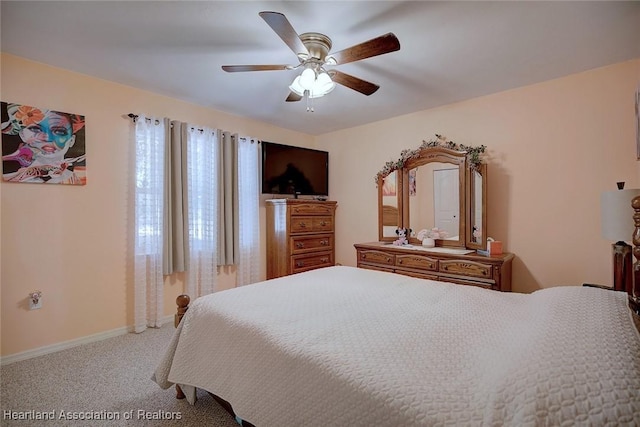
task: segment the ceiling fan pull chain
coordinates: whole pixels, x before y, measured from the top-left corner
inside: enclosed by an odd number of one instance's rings
[[[313,102],[313,101],[311,97],[309,95],[309,91],[307,90],[305,90],[305,96],[307,105],[306,110],[308,112],[314,113]]]

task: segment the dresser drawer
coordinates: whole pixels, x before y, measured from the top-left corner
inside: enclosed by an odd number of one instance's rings
[[[359,269],[360,268],[378,271],[389,272],[393,273],[394,269],[382,266],[367,264],[358,264]]]
[[[292,273],[296,273],[322,267],[332,266],[334,265],[333,254],[332,252],[322,252],[320,253],[312,253],[304,255],[295,255],[291,257],[291,269]]]
[[[412,268],[421,269],[419,270],[438,271],[438,260],[427,256],[417,255],[395,255],[395,265],[399,267]]]
[[[474,261],[460,260],[439,260],[439,271],[444,273],[477,277],[487,279],[492,279],[492,267],[490,264],[486,264]]]
[[[399,270],[395,270],[396,273],[401,274],[407,276],[424,279],[435,280],[435,281],[442,280],[437,275],[418,272],[412,271]]]
[[[290,238],[290,249],[292,254],[304,253],[321,250],[328,250],[334,248],[334,236],[331,234],[325,234],[327,235],[295,236]]]
[[[395,264],[395,256],[392,254],[384,252],[372,250],[364,250],[359,252],[359,257],[358,262],[363,262],[381,264],[392,266],[396,265]]]
[[[309,217],[291,216],[290,225],[291,233],[313,232],[313,218]]]
[[[332,216],[323,217],[301,216],[292,216],[290,225],[291,227],[291,233],[327,232],[333,232],[334,228]]]
[[[294,215],[317,215],[332,214],[334,208],[332,205],[318,204],[311,204],[313,203],[306,204],[302,203],[291,206],[291,213]]]
[[[333,221],[333,217],[327,216],[329,217],[319,217],[313,218],[312,224],[314,225],[312,227],[314,232],[332,232],[334,228]]]

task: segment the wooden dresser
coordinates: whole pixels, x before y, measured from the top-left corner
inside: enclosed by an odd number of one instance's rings
[[[357,251],[357,267],[393,272],[415,277],[451,282],[459,284],[479,286],[489,289],[501,291],[511,291],[511,266],[514,255],[509,253],[490,257],[479,255],[475,253],[464,255],[435,252],[417,249],[410,249],[392,245],[387,242],[375,242],[354,245]]]
[[[335,234],[334,221],[337,202],[333,201],[321,201],[302,199],[266,199],[267,275],[268,279],[333,265],[335,264]]]

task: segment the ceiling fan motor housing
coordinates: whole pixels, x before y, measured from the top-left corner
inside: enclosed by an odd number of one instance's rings
[[[332,46],[332,42],[330,38],[324,34],[312,32],[300,34],[300,39],[307,49],[309,53],[309,57],[307,58],[304,53],[298,53],[298,57],[303,61],[309,58],[315,58],[324,62]]]

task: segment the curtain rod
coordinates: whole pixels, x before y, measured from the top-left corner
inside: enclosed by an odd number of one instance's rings
[[[135,123],[139,116],[133,113],[130,113],[126,115],[133,120],[134,124]],[[204,129],[200,128],[190,127],[191,130],[196,130],[200,132],[204,132]],[[155,119],[155,125],[160,124],[160,121],[157,119]],[[145,120],[150,121],[153,119],[146,117],[145,116]],[[173,124],[171,122],[169,127],[173,128]]]
[[[244,140],[251,140],[252,144],[255,140],[259,145],[262,141],[254,138],[243,137],[239,137],[239,139]],[[127,117],[131,118],[134,123],[135,123],[139,116],[133,113],[129,113],[128,112]],[[192,130],[196,130],[200,132],[204,132],[204,129],[200,128],[191,127],[190,129]],[[156,119],[154,124],[160,124],[160,121]],[[145,120],[151,121],[151,118],[145,117]],[[173,124],[170,124],[170,127],[173,127]]]

